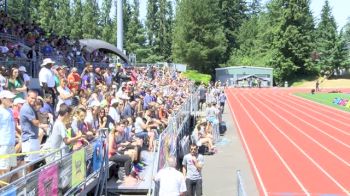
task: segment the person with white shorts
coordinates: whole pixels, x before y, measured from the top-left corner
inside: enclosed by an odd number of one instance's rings
[[[16,132],[15,127],[15,122],[13,114],[10,108],[12,105],[14,96],[16,95],[11,92],[6,90],[0,91],[0,98],[1,102],[0,107],[0,133],[1,137],[0,144],[0,176],[8,172],[13,168],[17,166],[17,162],[15,154],[15,136]],[[6,183],[9,179],[0,179]],[[4,184],[0,184],[0,188],[1,186]]]
[[[34,109],[36,100],[37,100],[37,92],[33,91],[29,90],[31,91],[28,91],[27,101],[22,107],[20,111],[20,123],[22,131],[22,152],[25,153],[30,153],[25,156],[25,161],[27,162],[31,162],[36,160],[40,158],[40,154],[35,152],[40,150],[40,143],[38,137],[39,125],[39,121]]]

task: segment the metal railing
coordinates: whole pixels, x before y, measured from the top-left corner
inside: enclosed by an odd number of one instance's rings
[[[237,195],[240,196],[247,196],[244,186],[244,184],[243,179],[241,175],[240,170],[238,170],[236,171],[237,181]]]
[[[194,92],[186,100],[181,106],[179,110],[171,117],[169,119],[167,128],[163,131],[159,138],[158,150],[156,155],[154,172],[155,173],[166,166],[166,161],[168,157],[173,156],[177,158],[177,142],[180,136],[184,136],[189,133],[189,131],[191,120],[191,115],[198,110],[198,103],[199,99],[197,98],[198,92]],[[153,181],[150,188],[149,195],[152,193],[153,196],[157,195],[158,191],[157,183]]]
[[[40,66],[36,60],[24,59],[14,59],[0,58],[0,65],[2,65],[6,67],[11,67],[14,65],[20,66],[24,66],[26,68],[27,74],[34,78],[37,77],[39,72]]]
[[[25,41],[25,40],[11,34],[4,33],[0,33],[0,39],[2,39],[13,42],[25,44],[23,45],[29,45],[28,42]]]
[[[18,195],[48,195],[45,193],[50,193],[49,195],[74,195],[84,191],[84,194],[91,190],[97,185],[103,188],[106,183],[108,167],[108,152],[108,145],[105,146],[106,134],[102,134],[100,137],[81,149],[69,154],[64,154],[64,149],[62,148],[46,154],[38,160],[26,164],[12,171],[0,176],[0,180],[3,180],[15,175],[21,174],[20,178],[12,182],[7,186],[0,188],[0,195],[10,195],[14,193]],[[46,160],[47,164],[29,173],[26,172],[28,168],[36,164]],[[86,186],[93,180],[95,181],[94,185],[91,187]]]

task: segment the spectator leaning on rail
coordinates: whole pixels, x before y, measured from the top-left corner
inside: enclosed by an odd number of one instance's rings
[[[71,152],[68,145],[73,145],[80,140],[83,140],[83,142],[88,143],[83,137],[82,133],[80,132],[73,136],[72,135],[68,136],[68,132],[73,132],[67,130],[66,125],[70,122],[71,108],[64,103],[62,103],[59,108],[58,113],[58,118],[57,118],[53,127],[52,133],[47,143],[46,143],[48,148],[54,150],[62,148],[64,154]]]
[[[37,92],[30,90],[29,92],[28,90],[27,102],[22,107],[20,111],[20,123],[22,131],[22,151],[23,153],[27,153],[40,150],[40,143],[38,138],[39,126],[40,123],[36,114],[35,109],[34,109],[37,98]],[[36,160],[39,158],[39,154],[30,154],[25,157],[25,161],[27,162],[31,162]],[[32,167],[28,170],[30,171],[34,168]]]
[[[156,175],[154,179],[155,181],[159,181],[160,183],[159,196],[184,196],[187,189],[186,188],[186,183],[183,174],[175,169],[176,165],[176,158],[172,156],[170,158],[169,156],[167,163],[168,163],[168,167],[162,168]]]
[[[15,122],[13,114],[10,108],[12,105],[13,99],[15,96],[12,92],[5,90],[4,90],[0,92],[0,98],[1,102],[0,109],[0,133],[3,138],[0,141],[0,156],[17,153],[15,151],[15,136],[16,132],[15,127]],[[15,156],[11,156],[9,157],[0,157],[0,175],[2,175],[10,171],[12,167],[16,167],[17,163],[16,157]],[[0,188],[2,184],[0,184]],[[4,181],[7,182],[7,180]]]

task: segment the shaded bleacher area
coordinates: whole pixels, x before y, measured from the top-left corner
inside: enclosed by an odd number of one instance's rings
[[[97,50],[90,53],[86,52],[77,40],[53,35],[48,36],[35,22],[26,23],[17,21],[0,11],[0,94],[4,93],[0,100],[10,99],[12,101],[8,108],[15,124],[15,129],[7,128],[8,133],[15,135],[15,144],[9,143],[14,152],[0,154],[0,160],[8,164],[11,158],[16,157],[16,166],[6,169],[0,175],[0,194],[18,193],[37,194],[45,190],[39,187],[45,186],[48,192],[65,195],[107,191],[111,194],[122,193],[146,193],[156,189],[152,179],[156,172],[165,166],[168,156],[176,156],[180,164],[183,156],[189,152],[189,143],[195,143],[201,147],[201,152],[207,154],[215,154],[215,144],[218,140],[221,122],[220,115],[219,98],[222,94],[219,86],[215,85],[197,88],[192,81],[184,78],[181,73],[167,66],[133,67],[110,63],[108,54]],[[34,111],[38,129],[34,136],[41,146],[24,152],[24,144],[28,141],[23,130],[23,107],[29,105]],[[199,110],[200,89],[206,89],[206,109]],[[29,162],[25,159],[31,155],[38,155],[38,159]],[[35,95],[35,101],[29,103],[27,98]],[[31,92],[34,87],[37,93]]]
[[[87,62],[93,63],[108,64],[110,63],[110,56],[104,52],[98,50],[91,52],[85,50],[83,45],[80,44],[79,39],[74,39],[67,36],[58,36],[51,32],[49,34],[42,29],[35,21],[17,21],[16,19],[12,18],[4,12],[0,10],[0,64],[7,68],[11,68],[15,64],[18,66],[25,66],[28,72],[36,78],[40,68],[40,64],[44,58],[51,58],[60,65],[65,65],[71,67],[77,67],[81,72]]]

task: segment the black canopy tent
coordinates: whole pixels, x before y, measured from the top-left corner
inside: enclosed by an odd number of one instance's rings
[[[81,39],[79,41],[81,45],[82,46],[86,46],[85,49],[86,51],[91,53],[96,50],[99,50],[107,53],[111,53],[115,54],[121,58],[122,60],[128,64],[129,64],[129,60],[127,56],[120,50],[115,46],[102,40],[92,39]]]

